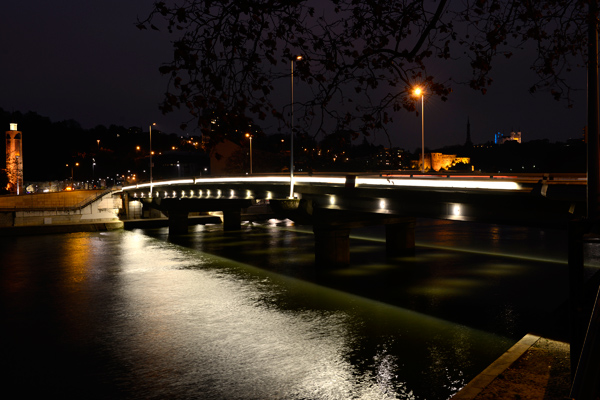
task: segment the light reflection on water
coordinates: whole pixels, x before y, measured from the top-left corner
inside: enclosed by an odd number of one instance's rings
[[[189,387],[192,393],[203,392],[203,398],[252,399],[266,398],[283,399],[385,399],[444,398],[464,385],[463,368],[472,372],[474,361],[490,358],[510,345],[512,341],[413,312],[285,276],[271,273],[252,266],[215,256],[183,249],[165,242],[155,241],[144,236],[142,241],[133,233],[123,243],[121,265],[128,265],[124,279],[139,279],[138,274],[143,274],[143,285],[125,283],[124,304],[137,310],[126,314],[127,332],[136,331],[142,342],[129,341],[126,352],[133,356],[169,348],[186,350],[175,352],[177,359],[168,361],[183,369],[191,368],[197,372],[178,376],[177,387]],[[142,361],[136,382],[145,382],[147,375],[172,379],[155,364]],[[167,394],[173,387],[166,381],[162,386]],[[157,348],[151,345],[156,341],[155,337],[161,338]],[[149,354],[150,359],[164,360]],[[427,388],[434,381],[437,387]]]
[[[84,388],[110,387],[108,398],[147,399],[446,399],[515,342],[528,316],[548,309],[544,291],[523,299],[531,304],[531,311],[523,310],[520,287],[504,298],[498,285],[511,287],[529,271],[542,271],[546,264],[487,258],[438,250],[420,250],[415,257],[390,261],[378,256],[382,247],[359,241],[353,252],[353,265],[346,270],[325,272],[310,270],[312,236],[271,226],[245,227],[242,233],[223,233],[220,227],[197,226],[190,235],[169,240],[166,229],[48,236],[38,239],[22,237],[0,247],[8,262],[2,271],[3,288],[14,285],[2,295],[21,310],[2,313],[16,331],[10,342],[27,347],[32,340],[28,319],[39,310],[22,305],[36,302],[40,290],[52,293],[51,314],[44,323],[45,341],[30,352],[44,352],[40,346],[58,348],[56,356],[72,358],[72,370],[53,373],[50,362],[41,372],[30,371],[31,364],[19,361],[14,373],[28,373],[31,382],[52,378],[58,392],[75,381],[90,382]],[[85,362],[69,354],[71,347],[85,352]],[[20,360],[22,352],[9,353],[3,362]],[[560,275],[560,268],[552,267],[547,279]],[[39,273],[51,278],[51,284],[40,282]],[[54,343],[62,336],[69,338],[68,345]],[[548,282],[550,293],[559,286]],[[481,305],[471,304],[482,297]]]

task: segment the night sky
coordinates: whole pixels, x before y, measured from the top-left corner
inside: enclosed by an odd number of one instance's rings
[[[1,63],[0,86],[0,107],[8,111],[34,111],[55,121],[75,119],[86,129],[101,124],[145,127],[155,121],[160,129],[167,132],[195,134],[194,130],[180,131],[178,125],[187,115],[162,115],[157,107],[167,86],[167,79],[159,74],[158,67],[171,59],[170,38],[163,32],[137,30],[136,18],[146,16],[152,7],[152,0],[106,0],[95,2],[67,0],[12,0],[4,2],[0,16],[2,31],[0,38]],[[572,83],[581,90],[574,95],[574,109],[567,109],[566,104],[557,102],[545,91],[530,96],[527,89],[536,80],[529,70],[529,60],[523,55],[495,64],[492,71],[494,83],[485,95],[458,84],[452,84],[454,91],[446,103],[434,97],[425,102],[425,146],[431,148],[465,143],[467,118],[471,123],[471,134],[474,144],[492,140],[495,132],[509,133],[513,130],[522,132],[524,140],[548,139],[553,142],[581,137],[586,122],[585,73],[583,68]],[[396,114],[394,125],[389,126],[392,144],[412,151],[421,144],[421,118],[403,111]],[[453,64],[440,64],[428,72],[459,81],[469,78],[469,71],[460,62]],[[388,145],[387,139],[379,133],[374,139],[376,144]],[[300,82],[294,89],[298,96],[303,96]]]

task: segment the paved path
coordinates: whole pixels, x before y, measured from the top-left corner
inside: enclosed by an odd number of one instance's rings
[[[451,400],[488,400],[492,399],[515,400],[563,400],[568,398],[571,381],[569,344],[528,334],[454,396]]]

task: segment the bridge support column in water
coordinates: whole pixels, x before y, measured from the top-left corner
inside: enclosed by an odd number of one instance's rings
[[[386,240],[386,253],[388,257],[414,255],[415,251],[415,218],[409,219],[406,222],[389,224],[385,224]]]
[[[415,218],[392,216],[380,214],[359,213],[336,210],[317,208],[314,212],[313,230],[315,239],[315,264],[334,267],[348,265],[350,261],[350,229],[376,225],[386,225],[386,255],[391,256],[397,256],[414,254],[415,246]]]
[[[241,229],[241,209],[237,208],[238,209],[231,209],[223,210],[223,229],[226,231],[230,231],[237,230]]]
[[[334,267],[348,265],[350,261],[350,229],[321,227],[314,226],[315,248],[315,264]]]
[[[179,210],[172,210],[168,212],[168,216],[169,224],[168,223],[169,231],[169,235],[179,235],[188,233],[188,212]]]

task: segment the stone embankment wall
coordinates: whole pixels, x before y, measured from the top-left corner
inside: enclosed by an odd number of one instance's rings
[[[29,209],[54,209],[68,207],[73,207],[79,204],[97,196],[104,192],[104,190],[80,190],[78,191],[68,191],[30,194],[17,196],[14,195],[0,196],[0,210]]]
[[[12,196],[0,196],[0,227],[21,226],[107,222],[118,221],[118,212],[122,206],[120,196],[109,191],[93,190],[85,191],[61,192]]]

